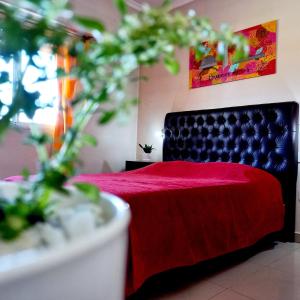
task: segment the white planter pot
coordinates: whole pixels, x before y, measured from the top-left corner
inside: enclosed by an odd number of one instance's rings
[[[109,217],[109,221],[89,236],[79,238],[67,244],[63,247],[48,249],[42,253],[35,251],[25,251],[14,255],[13,263],[6,256],[0,257],[0,300],[7,300],[119,300],[124,299],[126,265],[127,253],[127,231],[130,218],[129,206],[119,198],[110,194],[102,193],[102,199],[101,204]],[[15,193],[16,185],[0,182],[0,192],[5,195],[11,195]]]
[[[143,159],[141,160],[148,162],[146,161],[151,161],[151,153],[147,153],[143,152]]]

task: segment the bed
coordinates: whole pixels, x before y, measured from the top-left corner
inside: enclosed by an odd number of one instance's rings
[[[75,177],[72,181],[84,181],[95,184],[103,190],[118,195],[131,205],[132,219],[129,229],[129,246],[126,296],[134,293],[151,276],[177,267],[188,266],[251,246],[263,238],[274,234],[283,241],[294,241],[298,140],[298,104],[294,102],[277,103],[205,110],[169,113],[165,116],[163,151],[163,161],[137,170],[110,174],[86,174]]]
[[[138,170],[113,174],[88,174],[79,176],[73,180],[90,182],[99,186],[104,190],[119,195],[131,205],[132,219],[129,235],[129,254],[126,292],[127,296],[137,290],[150,276],[176,267],[193,265],[202,261],[250,246],[266,236],[275,232],[280,233],[281,240],[290,241],[294,240],[296,183],[297,175],[298,103],[292,102],[279,103],[172,113],[166,115],[164,128],[165,136],[163,146],[163,162],[154,164]]]

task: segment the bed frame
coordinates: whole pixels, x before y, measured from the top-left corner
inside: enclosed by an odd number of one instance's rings
[[[286,212],[284,228],[280,234],[280,239],[286,241],[294,241],[296,190],[298,156],[298,112],[299,108],[296,102],[275,103],[193,111],[175,112],[166,114],[164,129],[165,135],[163,146],[163,161],[183,160],[197,162],[210,162],[219,161],[245,164],[265,170],[275,176],[281,183]]]

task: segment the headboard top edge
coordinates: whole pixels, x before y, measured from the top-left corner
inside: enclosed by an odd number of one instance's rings
[[[208,108],[196,110],[176,111],[167,113],[165,119],[169,116],[172,115],[177,114],[175,115],[193,113],[195,114],[199,112],[204,113],[212,111],[218,112],[219,111],[241,110],[252,109],[250,108],[260,107],[264,107],[278,105],[278,106],[285,105],[283,106],[289,105],[297,107],[299,103],[295,101],[281,101],[283,102],[278,102],[262,103],[256,104],[242,105],[226,107]]]

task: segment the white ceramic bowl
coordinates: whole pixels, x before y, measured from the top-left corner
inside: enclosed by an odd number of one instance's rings
[[[106,214],[108,215],[109,221],[90,235],[79,238],[59,248],[48,249],[41,253],[35,250],[26,251],[0,258],[0,300],[116,300],[124,299],[128,232],[128,226],[130,218],[129,206],[116,196],[106,193],[102,193],[102,205]],[[17,189],[15,184],[0,182],[0,191],[5,195],[13,195]]]

